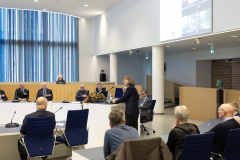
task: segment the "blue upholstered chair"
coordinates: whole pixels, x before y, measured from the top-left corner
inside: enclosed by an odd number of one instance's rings
[[[185,137],[183,146],[183,150],[181,158],[181,160],[210,160],[210,157],[213,143],[214,137],[214,133],[210,132],[210,133],[201,134],[187,135]]]
[[[116,88],[115,93],[115,98],[120,98],[124,95],[123,94],[122,88]]]
[[[103,91],[107,91],[106,90],[105,86],[104,88],[102,88]],[[96,92],[98,92],[99,91],[97,86],[96,88]]]
[[[215,154],[219,156],[223,160],[239,160],[240,143],[240,128],[236,129],[231,129],[229,132],[227,140],[225,146],[224,150],[223,155],[217,154],[212,152],[212,154]]]
[[[37,117],[29,118],[27,119],[26,134],[24,138],[22,137],[24,136],[20,135],[20,142],[25,148],[29,157],[35,157],[37,158],[52,155],[54,149],[56,137],[53,133],[53,131],[55,127],[55,119],[54,115],[49,117]]]
[[[152,100],[152,107],[150,112],[152,113],[150,113],[152,118],[151,119],[151,120],[146,119],[148,118],[142,118],[140,119],[140,123],[142,123],[142,125],[140,127],[142,132],[147,131],[147,135],[149,135],[149,133],[147,129],[152,130],[153,130],[153,133],[157,132],[155,130],[144,126],[143,124],[145,123],[152,122],[153,121],[154,113],[154,109],[156,102],[156,100]]]
[[[72,147],[87,144],[88,142],[88,134],[87,125],[89,109],[84,109],[82,110],[69,110],[68,112],[66,124],[65,129],[65,134],[62,130],[62,136],[58,136],[56,139],[57,142],[64,143],[68,148]]]

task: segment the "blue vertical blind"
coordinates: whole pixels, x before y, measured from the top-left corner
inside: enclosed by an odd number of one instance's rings
[[[45,81],[49,82],[56,81],[59,74],[61,74],[65,80],[70,82],[74,81],[78,81],[79,74],[78,70],[79,66],[78,49],[78,18],[72,16],[55,13],[36,11],[10,9],[0,8],[0,82],[40,82]]]

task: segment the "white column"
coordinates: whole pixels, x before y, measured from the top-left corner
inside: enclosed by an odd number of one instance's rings
[[[156,102],[154,112],[160,114],[164,114],[164,46],[160,46],[158,45],[152,47],[152,99],[157,101]]]
[[[114,53],[110,54],[110,82],[115,82],[115,85],[118,85],[118,57],[117,53]]]

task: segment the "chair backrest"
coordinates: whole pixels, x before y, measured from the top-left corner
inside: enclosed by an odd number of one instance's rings
[[[88,136],[87,125],[89,109],[84,109],[82,110],[69,110],[68,112],[66,126],[65,130],[65,134],[67,141],[67,142],[70,147],[75,146],[86,144],[88,143]]]
[[[151,114],[153,117],[153,115],[154,111],[153,113],[156,102],[156,100],[152,100],[152,105],[151,112],[152,110]]]
[[[55,125],[55,116],[51,116],[49,117],[38,117],[28,118],[27,121],[26,132],[25,139],[25,143],[28,153],[30,157],[35,157],[39,156],[52,155],[52,153],[54,148],[55,140],[53,136],[53,132]]]
[[[99,91],[97,86],[96,88],[96,92],[98,92]],[[102,88],[103,91],[106,91],[106,88]]]
[[[236,160],[239,159],[240,143],[240,128],[236,129],[231,129],[229,132],[227,140],[225,146],[223,154],[223,160],[228,160],[228,159],[232,160]]]
[[[214,133],[211,132],[209,133],[202,134],[186,135],[184,140],[183,149],[182,153],[181,160],[210,160],[210,158],[213,142],[214,137]]]
[[[122,88],[116,88],[115,93],[115,98],[120,98],[124,95],[123,94]]]

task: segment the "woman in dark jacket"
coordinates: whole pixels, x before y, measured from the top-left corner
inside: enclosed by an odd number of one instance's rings
[[[183,148],[184,139],[187,134],[200,134],[200,132],[198,128],[195,124],[187,123],[189,112],[186,106],[178,106],[174,108],[174,112],[176,121],[174,124],[172,129],[169,134],[167,145],[171,153],[172,151],[173,155],[173,160],[181,160],[181,156]]]
[[[65,84],[67,83],[63,80],[63,76],[61,75],[58,76],[58,81],[56,81],[56,84]]]
[[[138,118],[139,114],[138,103],[138,92],[136,88],[133,86],[135,86],[135,82],[133,78],[131,76],[127,75],[123,77],[123,80],[124,86],[128,87],[127,88],[125,93],[124,96],[117,100],[112,100],[113,103],[121,103],[125,102],[126,106],[125,113],[126,125],[131,126],[137,129],[138,131]]]

